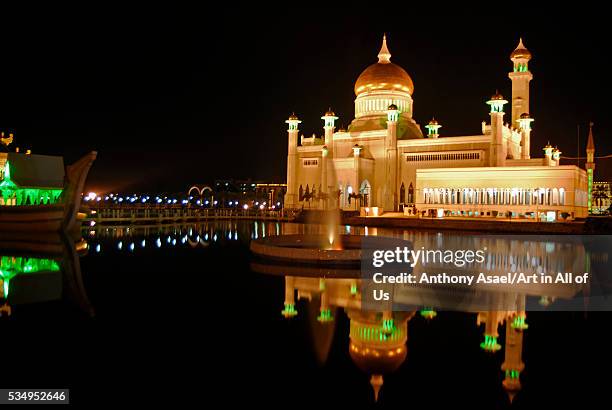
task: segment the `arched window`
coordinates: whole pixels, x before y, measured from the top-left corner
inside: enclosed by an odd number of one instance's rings
[[[304,192],[303,187],[301,184],[299,188],[299,193],[298,200],[301,202],[303,200]]]
[[[411,182],[408,189],[408,203],[413,203],[415,202],[414,195],[414,190],[413,185]]]
[[[560,188],[559,191],[559,205],[565,205],[565,192],[564,188]]]
[[[399,202],[401,203],[405,203],[405,187],[403,181],[400,188]]]

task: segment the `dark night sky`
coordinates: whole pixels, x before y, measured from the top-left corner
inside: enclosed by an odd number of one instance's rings
[[[304,134],[322,133],[321,115],[330,105],[346,126],[353,117],[353,84],[362,70],[375,61],[383,32],[387,32],[393,61],[406,69],[415,82],[414,117],[422,125],[434,115],[443,124],[442,135],[478,134],[481,121],[488,118],[485,102],[497,87],[507,98],[511,96],[509,55],[521,34],[534,57],[529,66],[535,77],[531,84],[531,114],[535,119],[531,155],[541,156],[539,150],[549,140],[567,155],[576,155],[577,124],[581,125],[583,151],[589,119],[596,123],[597,156],[612,153],[608,135],[610,127],[608,74],[610,70],[608,24],[588,16],[533,16],[529,18],[455,15],[432,17],[432,12],[413,12],[410,18],[348,15],[344,12],[288,10],[285,15],[240,8],[207,12],[148,7],[138,10],[110,9],[38,10],[35,17],[31,14],[3,12],[3,30],[0,36],[2,96],[0,104],[0,129],[16,131],[16,145],[40,153],[64,155],[68,163],[94,148],[100,153],[90,176],[89,189],[121,191],[140,190],[183,190],[191,184],[226,177],[284,181],[287,143],[285,118],[294,110],[300,117]]]

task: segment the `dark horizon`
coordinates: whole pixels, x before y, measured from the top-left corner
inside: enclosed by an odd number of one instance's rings
[[[354,81],[367,66],[375,62],[383,32],[387,32],[392,61],[403,67],[414,80],[414,118],[422,127],[433,115],[443,125],[441,136],[478,134],[481,121],[489,121],[485,102],[496,89],[510,98],[510,54],[521,36],[532,55],[531,114],[534,118],[531,156],[538,157],[548,140],[568,156],[584,155],[589,122],[593,120],[597,157],[612,153],[607,135],[611,125],[605,101],[609,93],[604,78],[609,64],[605,58],[608,37],[605,22],[581,16],[516,18],[465,15],[412,18],[410,22],[330,13],[331,17],[289,11],[284,15],[252,16],[247,10],[218,12],[202,15],[170,12],[163,8],[150,8],[128,13],[109,9],[85,13],[78,19],[4,15],[9,25],[0,41],[6,61],[1,67],[4,97],[0,107],[0,129],[17,134],[12,148],[31,149],[34,153],[63,155],[69,164],[90,149],[100,152],[89,178],[88,189],[102,191],[182,191],[195,184],[226,178],[247,179],[281,182],[285,179],[287,143],[285,118],[294,111],[302,121],[300,134],[322,133],[321,115],[330,106],[340,118],[338,123],[347,127],[353,117]],[[599,161],[595,179],[608,179],[610,174],[604,161]],[[580,150],[577,146],[577,126],[580,130]]]

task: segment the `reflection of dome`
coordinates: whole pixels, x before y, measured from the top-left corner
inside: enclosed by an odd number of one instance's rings
[[[390,373],[398,369],[407,358],[407,322],[413,316],[415,312],[369,312],[353,310],[347,311],[350,321],[350,334],[349,355],[356,366],[371,377],[370,382],[374,391],[374,397],[377,402],[379,392],[383,384],[383,375]]]
[[[384,36],[382,46],[378,55],[379,61],[371,65],[363,71],[356,81],[354,89],[356,96],[363,92],[374,90],[387,90],[404,91],[413,94],[414,86],[411,78],[405,70],[399,66],[390,62],[391,55],[386,44],[386,36]]]
[[[359,368],[367,374],[371,375],[370,382],[374,392],[374,400],[378,401],[379,392],[383,384],[383,375],[397,370],[405,360],[407,355],[407,349],[405,345],[393,347],[375,346],[369,344],[351,341],[349,349],[349,353],[351,358],[358,368]]]
[[[389,104],[388,110],[398,110],[398,108],[395,104],[391,104],[390,106]]]
[[[405,360],[407,356],[407,349],[405,345],[390,349],[386,348],[378,348],[360,343],[351,342],[349,352],[351,358],[358,368],[369,374],[383,374],[390,373],[398,369]]]

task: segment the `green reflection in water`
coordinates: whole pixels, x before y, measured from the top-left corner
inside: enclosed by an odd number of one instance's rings
[[[29,274],[45,271],[49,271],[56,272],[61,270],[58,262],[52,259],[29,257],[1,256],[0,259],[0,280],[2,283],[2,298],[6,299],[8,297],[10,280],[17,275],[26,273]]]

